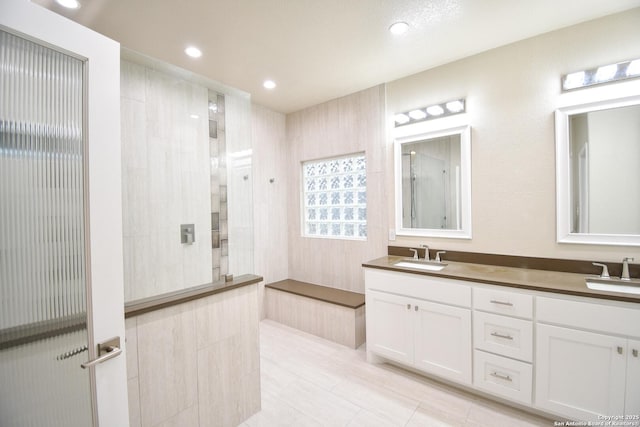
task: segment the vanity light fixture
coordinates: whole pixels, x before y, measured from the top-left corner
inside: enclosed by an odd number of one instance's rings
[[[401,21],[392,24],[389,28],[389,30],[392,34],[397,36],[405,33],[408,31],[409,27],[408,23]]]
[[[430,107],[414,109],[406,112],[394,114],[395,127],[399,126],[416,123],[421,121],[435,119],[457,114],[464,113],[466,109],[465,99],[459,99],[455,100],[429,106]]]
[[[194,58],[198,58],[202,56],[202,51],[198,48],[194,46],[190,46],[186,48],[184,52],[190,57]]]
[[[587,70],[579,71],[567,74],[562,77],[562,91],[568,91],[605,83],[609,83],[631,78],[635,78],[640,77],[640,59],[637,59],[614,64],[610,64]]]
[[[77,9],[80,7],[80,3],[76,0],[56,0],[57,3],[62,6],[69,9]]]

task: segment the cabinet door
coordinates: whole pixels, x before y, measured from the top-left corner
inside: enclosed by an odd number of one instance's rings
[[[472,352],[471,341],[471,317],[470,310],[441,304],[422,301],[416,301],[413,309],[415,316],[414,336],[415,358],[415,367],[425,372],[436,374],[445,378],[467,384],[471,384],[471,356]]]
[[[625,414],[629,416],[636,416],[640,415],[640,341],[634,340],[628,340],[627,363],[627,378],[626,389]],[[636,420],[628,420],[631,421],[638,421]]]
[[[367,291],[366,298],[366,310],[367,350],[387,358],[406,364],[412,364],[413,360],[412,311],[413,307],[412,300],[408,298],[376,291]]]
[[[626,367],[626,340],[612,336],[541,324],[537,325],[536,356],[536,406],[556,414],[579,420],[597,420],[598,415],[616,416],[624,413],[625,391],[624,387]]]

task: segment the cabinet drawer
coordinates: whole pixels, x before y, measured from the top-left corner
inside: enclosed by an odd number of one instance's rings
[[[498,395],[510,400],[529,405],[532,403],[532,365],[530,364],[490,354],[479,350],[474,350],[474,385],[479,389],[487,391],[493,394]]]
[[[640,304],[628,303],[619,303],[615,301],[610,301],[593,299],[589,302],[578,301],[560,298],[537,297],[536,311],[538,322],[555,324],[589,330],[633,337],[640,337]]]
[[[532,362],[533,338],[533,329],[531,321],[524,320],[503,316],[481,312],[474,311],[473,326],[474,340],[475,348],[528,362]]]
[[[475,309],[486,311],[494,313],[508,315],[528,319],[532,319],[533,311],[533,297],[530,295],[509,291],[485,288],[473,288],[473,304]]]

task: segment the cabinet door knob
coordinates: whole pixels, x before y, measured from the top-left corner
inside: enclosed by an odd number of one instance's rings
[[[411,308],[411,304],[407,304],[407,309],[410,310]]]
[[[632,352],[633,357],[638,357],[638,349],[633,349]]]
[[[621,346],[617,346],[617,350],[618,354],[623,354],[623,347]]]
[[[415,311],[418,311],[419,309],[418,305],[417,307],[416,305],[414,308]]]

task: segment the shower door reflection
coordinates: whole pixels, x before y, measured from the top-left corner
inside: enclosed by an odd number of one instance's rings
[[[408,143],[402,144],[402,227],[413,229],[460,229],[460,213],[458,209],[460,193],[460,183],[459,176],[461,159],[460,144],[460,134],[455,134]]]

